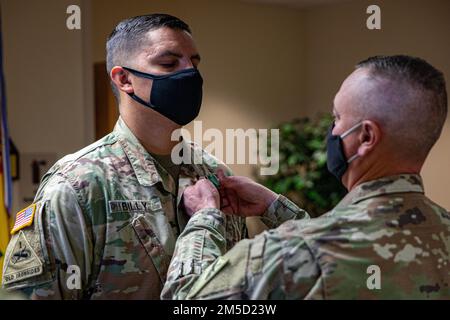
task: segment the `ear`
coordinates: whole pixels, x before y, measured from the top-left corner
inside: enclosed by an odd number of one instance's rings
[[[113,82],[119,90],[128,93],[133,93],[134,91],[133,85],[131,80],[130,73],[121,67],[120,66],[116,66],[112,68],[110,73],[110,77]]]
[[[358,150],[358,154],[360,157],[366,155],[372,151],[378,144],[381,140],[382,132],[379,125],[375,122],[370,120],[366,120],[362,122],[361,130],[358,137],[360,144]]]

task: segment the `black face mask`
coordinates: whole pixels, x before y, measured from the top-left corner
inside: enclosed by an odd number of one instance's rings
[[[332,131],[334,127],[334,121],[328,130],[327,139],[327,167],[330,173],[334,175],[340,182],[343,176],[348,168],[348,164],[350,163],[358,157],[358,153],[354,155],[347,160],[345,156],[343,145],[343,139],[347,136],[353,132],[363,124],[361,122],[352,127],[341,135],[332,135]]]
[[[171,120],[180,125],[185,125],[195,119],[199,113],[202,101],[202,88],[203,80],[200,73],[197,69],[192,68],[165,75],[155,75],[142,72],[126,67],[122,67],[136,76],[153,80],[149,102],[145,101],[133,93],[129,94],[131,98],[145,106],[149,107]]]

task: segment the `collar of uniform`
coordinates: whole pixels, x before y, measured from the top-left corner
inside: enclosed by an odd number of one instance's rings
[[[141,185],[146,186],[151,186],[159,182],[161,182],[165,190],[172,193],[175,193],[176,187],[173,179],[164,169],[159,166],[157,167],[153,158],[141,144],[128,127],[120,116],[113,131],[117,134],[119,142],[124,150],[132,166],[138,180]],[[160,177],[164,175],[164,179]]]
[[[424,189],[422,179],[418,174],[403,174],[399,175],[396,175],[365,182],[359,185],[345,196],[337,207],[346,206],[351,204],[355,204],[363,200],[386,194],[399,193],[407,193],[411,192],[424,193]]]

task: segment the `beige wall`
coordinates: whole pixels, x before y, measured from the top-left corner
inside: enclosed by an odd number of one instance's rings
[[[78,148],[91,141],[93,136],[93,129],[91,120],[93,116],[86,106],[85,74],[89,72],[89,68],[84,68],[83,31],[71,31],[66,28],[66,7],[71,4],[79,4],[82,1],[60,0],[31,1],[27,0],[1,0],[3,25],[5,65],[10,131],[20,151],[33,152],[55,152],[61,156]]]
[[[352,70],[356,63],[370,56],[380,54],[407,54],[422,57],[444,72],[447,82],[447,91],[450,92],[450,40],[449,36],[450,26],[450,0],[413,0],[375,1],[381,8],[382,30],[368,31],[365,23],[367,6],[375,2],[360,0],[326,6],[313,7],[304,11],[306,34],[305,69],[306,73],[305,102],[310,114],[330,110],[333,98],[343,80]],[[450,179],[450,122],[448,118],[441,138],[433,149],[423,169],[426,193],[435,201],[450,210],[450,193],[448,187]]]
[[[2,28],[4,40],[4,69],[7,89],[8,115],[11,136],[21,153],[47,152],[54,153],[59,157],[77,150],[92,141],[94,136],[92,89],[90,50],[86,50],[89,26],[89,19],[83,19],[83,14],[89,17],[89,10],[82,11],[83,30],[71,31],[66,28],[66,7],[71,4],[81,4],[83,8],[88,8],[88,2],[71,0],[1,0],[2,16]],[[14,183],[14,212],[19,209],[19,198],[20,191],[18,183]]]

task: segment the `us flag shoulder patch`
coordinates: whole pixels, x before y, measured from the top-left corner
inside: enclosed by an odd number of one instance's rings
[[[13,228],[11,232],[11,234],[13,234],[20,230],[33,224],[34,217],[36,209],[36,204],[32,204],[24,209],[17,213],[15,223]]]

